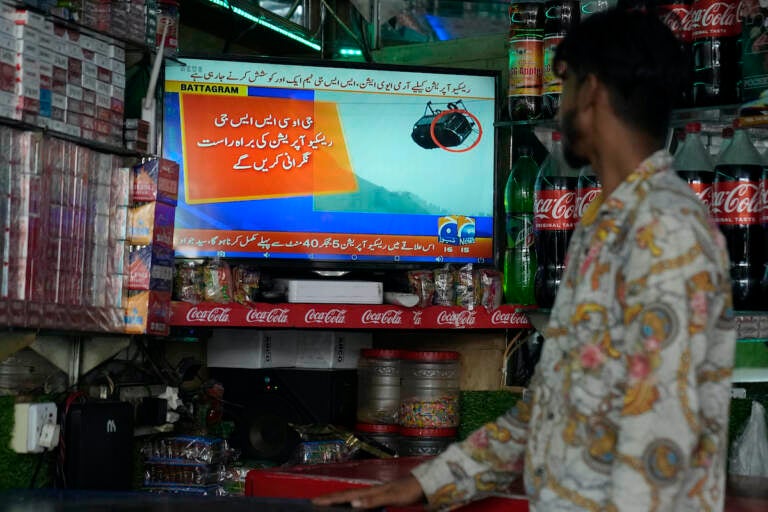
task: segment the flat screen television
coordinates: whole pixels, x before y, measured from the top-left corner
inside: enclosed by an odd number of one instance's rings
[[[490,71],[257,59],[181,58],[179,62],[167,61],[164,71],[163,157],[180,162],[181,173],[174,242],[176,256],[190,258],[216,256],[272,262],[305,262],[321,267],[415,267],[445,263],[493,264],[495,245],[496,138],[494,125],[499,109],[498,72]]]

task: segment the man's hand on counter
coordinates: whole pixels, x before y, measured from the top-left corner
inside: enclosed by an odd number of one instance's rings
[[[312,500],[313,505],[325,506],[348,503],[355,508],[367,509],[385,506],[406,506],[420,503],[424,498],[424,494],[418,480],[410,475],[401,479],[392,482],[371,487],[345,490],[317,497]]]

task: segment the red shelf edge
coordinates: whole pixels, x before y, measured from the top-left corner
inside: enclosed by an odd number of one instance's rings
[[[392,305],[258,303],[248,306],[237,303],[220,304],[207,302],[196,304],[174,301],[171,306],[171,326],[287,328],[358,329],[513,329],[530,328],[531,324],[519,305],[504,305],[490,312],[481,307],[470,310],[457,306],[434,306],[426,308],[408,308]]]

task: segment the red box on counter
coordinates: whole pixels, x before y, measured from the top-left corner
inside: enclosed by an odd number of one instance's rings
[[[161,158],[150,160],[142,164],[133,167],[133,187],[131,200],[136,202],[149,201],[160,201],[172,205],[176,205],[178,196],[179,164],[170,160]]]
[[[321,495],[346,489],[366,487],[395,480],[405,476],[417,465],[429,459],[429,457],[402,457],[389,459],[360,460],[338,463],[259,469],[249,471],[246,477],[245,495],[250,496],[277,498],[310,499]],[[462,512],[528,512],[528,500],[523,496],[514,494],[485,498],[468,504],[458,509]],[[420,511],[426,508],[421,506],[387,507],[389,511]]]

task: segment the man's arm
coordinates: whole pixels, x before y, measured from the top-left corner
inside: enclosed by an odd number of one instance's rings
[[[415,504],[426,498],[432,507],[457,506],[490,491],[505,491],[522,470],[528,422],[530,415],[530,402],[528,398],[519,400],[517,404],[494,422],[487,424],[473,432],[464,442],[451,444],[442,454],[412,470],[412,476],[392,482],[368,488],[347,490],[315,498],[312,503],[324,506],[349,502],[354,508],[371,508],[385,506],[401,506]]]

